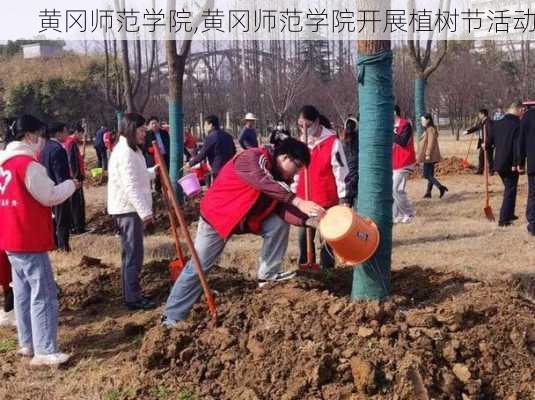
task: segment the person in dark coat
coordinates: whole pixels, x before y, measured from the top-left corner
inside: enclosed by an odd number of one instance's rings
[[[239,137],[239,143],[242,149],[255,148],[259,147],[257,135],[256,131],[254,128],[254,124],[257,118],[251,113],[247,113],[244,119],[245,121],[245,125]]]
[[[46,129],[47,139],[43,148],[39,156],[40,163],[46,168],[49,178],[57,185],[62,183],[71,179],[67,151],[63,148],[62,143],[68,136],[68,132],[65,124],[61,123],[53,123]],[[72,224],[70,198],[59,205],[52,208],[55,233],[55,242],[58,250],[69,252],[70,248],[69,241],[70,231]]]
[[[284,127],[284,123],[282,120],[278,121],[277,126],[272,132],[270,138],[270,144],[275,145],[291,137],[291,135],[289,131]]]
[[[147,125],[148,130],[145,139],[145,157],[147,161],[147,166],[151,167],[155,165],[154,152],[152,145],[153,141],[157,142],[161,153],[164,157],[167,166],[169,167],[170,163],[170,137],[169,133],[161,128],[159,120],[157,117],[154,116],[149,118]]]
[[[520,125],[520,134],[518,150],[519,152],[519,163],[520,171],[523,171],[527,161],[527,165],[526,170],[528,178],[528,196],[526,209],[527,227],[528,232],[533,236],[535,236],[535,108],[531,108],[526,111],[521,120]]]
[[[228,133],[221,130],[218,116],[212,115],[205,118],[204,124],[205,131],[209,133],[199,153],[188,162],[184,169],[185,172],[189,172],[191,168],[205,160],[208,160],[212,171],[213,179],[214,181],[220,171],[227,162],[235,156],[236,152],[236,148],[232,136]]]
[[[107,149],[104,140],[104,135],[109,129],[103,126],[101,126],[96,132],[95,137],[94,146],[97,157],[97,164],[98,168],[102,168],[106,172],[108,168],[108,158]]]
[[[521,103],[515,102],[510,107],[504,118],[496,122],[490,132],[489,139],[487,145],[491,147],[495,147],[495,159],[494,166],[495,170],[499,175],[504,185],[504,195],[502,205],[500,212],[499,226],[503,227],[511,225],[514,220],[518,219],[514,213],[516,205],[517,190],[519,177],[519,167],[520,162],[518,153],[520,133],[520,116],[522,107]]]
[[[485,139],[490,133],[492,126],[493,121],[489,118],[487,109],[481,109],[478,114],[478,120],[477,124],[464,132],[465,135],[471,134],[477,132],[478,138],[477,148],[479,151],[479,164],[477,170],[475,174],[482,175],[484,171],[484,152],[486,151],[487,155],[489,173],[492,177],[494,174],[493,156],[494,150],[491,146],[486,146],[486,150],[484,145]]]
[[[85,132],[84,128],[79,123],[75,128],[74,133],[66,138],[63,144],[68,156],[70,170],[72,178],[77,180],[83,183],[85,179],[85,165],[83,156],[80,151],[79,146]],[[71,198],[72,222],[72,233],[76,235],[86,233],[85,199],[82,184],[79,189],[77,189]]]
[[[345,179],[346,182],[347,198],[349,204],[355,207],[357,198],[359,174],[358,173],[359,162],[358,157],[359,142],[358,133],[358,128],[357,119],[351,117],[346,120],[344,130],[341,139],[348,166],[349,171]]]

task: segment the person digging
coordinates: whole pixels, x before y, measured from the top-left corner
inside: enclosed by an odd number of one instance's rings
[[[316,227],[318,218],[325,210],[314,202],[306,201],[292,193],[289,186],[296,174],[310,163],[310,153],[306,145],[294,139],[290,138],[281,142],[274,148],[251,148],[240,153],[225,165],[213,185],[206,193],[201,202],[201,217],[199,221],[195,243],[195,249],[200,259],[203,270],[208,273],[224,249],[227,241],[234,234],[254,234],[263,236],[263,243],[259,259],[258,278],[259,288],[271,283],[292,279],[296,275],[295,271],[283,272],[281,268],[283,259],[287,250],[289,234],[289,225]],[[174,285],[168,298],[162,318],[162,323],[167,326],[174,326],[178,321],[185,320],[194,304],[203,291],[193,264],[189,261]]]

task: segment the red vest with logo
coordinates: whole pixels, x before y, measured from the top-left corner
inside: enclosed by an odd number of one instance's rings
[[[403,147],[395,143],[393,145],[392,161],[393,165],[393,170],[397,170],[402,169],[411,165],[415,163],[416,159],[414,145],[414,135],[412,134],[407,144],[407,146]],[[399,124],[394,133],[398,135],[401,134],[408,125],[410,125],[410,121],[406,119],[400,119]]]
[[[310,193],[309,200],[312,201],[325,208],[336,206],[339,202],[336,180],[332,168],[331,160],[333,147],[337,138],[334,134],[315,146],[311,152],[311,161],[308,168]],[[305,199],[305,177],[306,169],[302,169],[299,174],[297,189],[297,196],[301,198]]]
[[[237,155],[234,159],[227,163],[219,173],[214,183],[206,193],[200,205],[202,216],[223,239],[228,239],[237,226],[247,217],[247,224],[250,231],[256,234],[260,233],[262,223],[273,211],[279,202],[273,200],[268,208],[258,215],[247,215],[253,207],[261,195],[260,191],[252,187],[246,182],[240,178],[235,169],[235,162]],[[262,153],[267,160],[266,169],[271,169],[272,163],[271,156],[267,150],[258,148],[245,151],[257,151]]]
[[[0,168],[0,249],[10,252],[45,252],[55,248],[53,236],[52,213],[50,208],[44,206],[32,197],[26,188],[25,181],[26,172],[29,164],[35,161],[31,156],[20,155],[6,161]]]

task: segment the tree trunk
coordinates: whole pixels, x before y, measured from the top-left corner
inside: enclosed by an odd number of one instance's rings
[[[363,40],[358,42],[358,62],[360,75],[358,84],[360,120],[359,133],[359,155],[358,211],[360,215],[371,218],[378,225],[381,240],[378,250],[370,260],[354,269],[351,298],[355,300],[372,299],[382,299],[389,295],[392,243],[392,143],[394,98],[393,93],[391,45],[389,41],[377,41]],[[390,8],[390,0],[363,1],[381,10]],[[365,3],[362,7],[367,8]]]
[[[181,175],[181,171],[183,163],[183,110],[182,95],[183,77],[185,64],[177,53],[177,45],[176,40],[168,40],[166,43],[167,56],[169,72],[169,95],[168,104],[169,110],[170,158],[169,174],[175,191],[179,190],[177,182]]]
[[[419,140],[423,132],[423,128],[420,119],[426,112],[425,98],[427,82],[425,78],[419,75],[415,80],[415,122],[417,130],[417,136]]]

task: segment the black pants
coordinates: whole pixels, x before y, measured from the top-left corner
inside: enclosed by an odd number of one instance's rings
[[[84,195],[83,188],[79,188],[81,189],[76,190],[71,199],[72,221],[72,228],[74,232],[80,233],[85,231],[86,227],[85,204],[85,200]]]
[[[107,171],[108,167],[108,160],[107,149],[95,148],[97,157],[97,164],[98,168],[103,168],[103,170]]]
[[[70,230],[72,225],[71,212],[71,204],[70,199],[65,202],[57,206],[53,207],[55,236],[55,243],[58,250],[69,252],[70,250],[69,240],[70,236]]]
[[[6,313],[12,311],[14,308],[14,300],[13,289],[9,286],[8,286],[4,288],[4,310]]]
[[[323,269],[331,269],[335,267],[335,260],[333,256],[333,251],[330,246],[326,243],[321,245],[320,254],[320,264]],[[299,233],[299,248],[300,252],[299,259],[299,265],[307,263],[307,249],[306,228],[300,228]],[[311,229],[312,233],[312,240],[314,240],[316,232],[316,229]],[[314,260],[316,255],[315,248],[315,243],[313,246],[313,254]]]
[[[481,145],[479,148],[479,164],[477,172],[479,174],[483,174],[484,172],[484,161],[485,151]],[[489,173],[492,174],[494,173],[494,162],[493,158],[494,154],[493,149],[487,149],[486,152],[487,152],[487,156]]]
[[[440,190],[443,186],[434,176],[434,171],[435,163],[424,163],[423,166],[423,177],[428,180],[427,188],[427,192],[425,193],[431,194],[433,186],[435,186]]]
[[[528,223],[528,229],[531,233],[535,233],[535,174],[528,174],[528,195],[526,211],[526,216]]]
[[[519,177],[519,173],[510,171],[512,172],[505,172],[507,173],[500,172],[500,177],[504,185],[504,192],[502,206],[501,206],[499,223],[505,224],[511,222],[513,218],[515,212],[517,192],[518,183]]]

